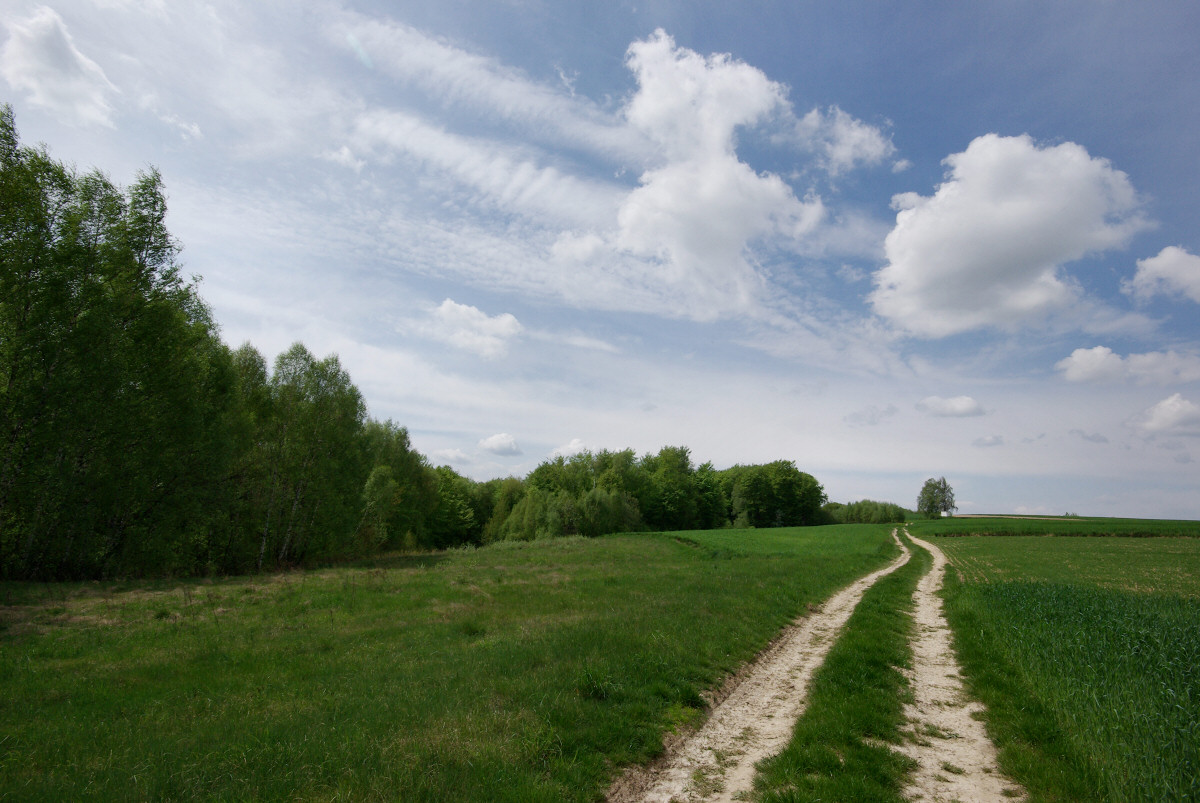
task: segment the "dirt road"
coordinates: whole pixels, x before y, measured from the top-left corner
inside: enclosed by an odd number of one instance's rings
[[[978,717],[983,707],[968,699],[961,680],[961,671],[952,647],[952,634],[943,614],[940,592],[946,565],[945,555],[934,545],[910,536],[914,543],[930,552],[934,561],[932,569],[921,579],[914,597],[915,636],[913,643],[913,667],[907,673],[915,702],[905,707],[911,740],[898,749],[919,763],[904,796],[913,801],[999,801],[1023,799],[1025,792],[999,774],[995,748]]]
[[[808,683],[867,589],[880,578],[904,565],[910,556],[907,546],[892,532],[904,553],[888,566],[862,578],[831,597],[820,609],[795,623],[740,676],[740,683],[714,710],[702,728],[649,768],[627,772],[611,789],[607,799],[611,803],[717,802],[749,799],[756,763],[784,749],[806,704]],[[907,674],[913,687],[915,703],[906,707],[911,741],[898,749],[919,763],[905,796],[914,801],[1008,801],[1025,797],[1021,790],[1001,777],[996,767],[995,750],[976,715],[979,706],[966,700],[938,594],[947,561],[938,549],[923,541],[912,539],[934,556],[934,566],[921,581],[915,594],[915,628],[913,668]]]
[[[792,625],[785,634],[746,671],[740,684],[714,711],[702,728],[663,760],[646,771],[628,773],[614,786],[608,797],[609,803],[666,803],[670,801],[732,801],[749,792],[752,785],[755,763],[780,751],[785,746],[806,702],[808,682],[865,592],[876,580],[905,564],[910,556],[908,548],[893,534],[904,553],[885,568],[857,580],[824,603],[819,610]]]

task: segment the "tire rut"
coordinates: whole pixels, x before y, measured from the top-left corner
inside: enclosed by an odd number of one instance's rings
[[[909,741],[897,749],[918,763],[904,794],[908,800],[939,803],[952,801],[987,803],[1025,799],[1025,791],[1001,775],[997,762],[997,752],[980,719],[984,706],[969,699],[961,679],[961,671],[953,648],[951,631],[944,615],[940,591],[947,561],[942,551],[932,544],[909,535],[914,544],[930,552],[934,565],[920,581],[914,596],[914,629],[912,670],[906,671],[915,700],[904,708],[909,723]]]
[[[805,707],[809,682],[867,589],[882,577],[903,566],[910,559],[910,551],[893,530],[893,538],[904,552],[889,565],[857,580],[828,599],[817,611],[796,622],[743,672],[741,681],[715,709],[700,729],[648,768],[627,771],[610,790],[607,800],[611,803],[717,802],[741,799],[751,791],[756,763],[782,750],[790,738],[795,724]]]

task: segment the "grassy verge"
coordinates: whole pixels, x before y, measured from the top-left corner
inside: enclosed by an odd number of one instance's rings
[[[912,762],[888,746],[900,742],[908,683],[897,668],[911,666],[912,598],[918,581],[930,568],[931,558],[925,550],[910,546],[914,555],[905,566],[880,580],[866,593],[810,685],[808,703],[787,749],[761,764],[756,781],[756,798],[765,801],[903,801],[902,790]]]
[[[0,799],[117,799],[596,800],[621,764],[644,761],[660,751],[662,732],[700,719],[703,691],[755,653],[795,614],[895,554],[885,528],[859,526],[785,531],[729,532],[558,540],[380,561],[367,566],[214,582],[138,585],[0,586]]]
[[[988,708],[988,728],[998,745],[1002,767],[1029,790],[1031,800],[1193,800],[1200,797],[1200,601],[1196,582],[1179,574],[1179,548],[1187,556],[1191,542],[1155,539],[1156,550],[1135,539],[939,539],[954,565],[966,567],[966,572],[948,571],[945,608],[971,690]],[[1148,593],[1157,559],[1163,593]]]

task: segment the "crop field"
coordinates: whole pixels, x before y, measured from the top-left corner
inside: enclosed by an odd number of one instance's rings
[[[946,584],[947,613],[971,689],[988,707],[988,726],[1000,750],[1003,768],[1028,788],[1032,800],[1193,800],[1200,796],[1200,540],[1187,537],[1109,537],[960,536],[934,538],[952,561]],[[921,535],[982,527],[988,533],[1006,525],[993,520],[965,519],[917,524],[912,531]],[[1179,522],[1121,523],[1112,528],[1118,535],[1189,531]],[[1044,532],[1086,525],[1071,519],[1041,523]]]
[[[1200,521],[1102,518],[1028,516],[1018,517],[988,516],[954,516],[932,521],[921,521],[915,531],[929,536],[946,535],[1052,535],[1102,537],[1115,536],[1140,537],[1200,537]]]
[[[705,691],[761,649],[790,620],[857,576],[883,565],[897,553],[886,526],[859,526],[555,539],[425,555],[397,555],[359,566],[226,580],[120,584],[0,584],[0,800],[146,799],[596,800],[623,764],[646,761],[661,750],[663,733],[701,719]]]

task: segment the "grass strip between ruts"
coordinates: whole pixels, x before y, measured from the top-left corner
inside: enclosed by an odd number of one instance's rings
[[[907,681],[898,668],[911,666],[912,600],[918,580],[931,568],[930,554],[909,544],[914,554],[906,565],[876,582],[866,593],[810,683],[807,706],[785,751],[760,764],[754,799],[773,803],[787,801],[903,801],[902,790],[914,762],[888,746],[902,741],[903,707],[909,696]]]

